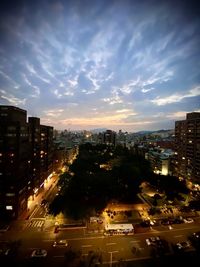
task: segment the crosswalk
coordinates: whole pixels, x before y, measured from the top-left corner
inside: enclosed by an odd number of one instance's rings
[[[26,226],[26,228],[40,228],[44,226],[44,220],[31,220]]]

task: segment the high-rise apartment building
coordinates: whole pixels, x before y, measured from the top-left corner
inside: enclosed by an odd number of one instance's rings
[[[175,146],[176,150],[175,155],[175,172],[178,176],[200,183],[200,112],[194,112],[186,114],[186,120],[178,121],[175,122]]]
[[[0,217],[5,217],[16,218],[28,208],[28,199],[36,193],[43,185],[44,180],[50,173],[52,169],[53,129],[52,127],[40,125],[40,118],[29,118],[27,123],[27,113],[25,110],[12,106],[0,106]],[[43,164],[43,157],[45,160],[45,164]]]
[[[115,132],[111,130],[107,130],[104,132],[99,134],[99,138],[101,143],[109,145],[114,145],[115,147],[116,143],[116,132]]]

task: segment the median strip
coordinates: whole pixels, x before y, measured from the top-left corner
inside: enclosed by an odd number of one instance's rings
[[[91,247],[93,245],[82,245],[82,247]]]
[[[115,245],[117,243],[106,243],[107,246],[111,245]]]

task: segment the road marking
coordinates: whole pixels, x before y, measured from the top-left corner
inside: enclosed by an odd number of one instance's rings
[[[106,243],[107,246],[111,245],[115,245],[117,243]]]
[[[73,241],[78,240],[76,241],[81,240],[85,240],[100,239],[106,239],[106,237],[104,236],[95,236],[91,237],[91,236],[89,237],[74,238],[70,238],[67,240]],[[162,233],[173,232],[177,232],[175,231],[179,232],[182,231],[195,229],[199,229],[199,226],[194,226],[196,227],[185,228],[179,229],[175,229],[163,231],[159,231],[159,234],[162,235]],[[145,233],[138,233],[134,235],[137,235],[138,237],[141,236],[146,236],[150,234],[151,233],[147,232]],[[117,238],[120,236],[109,236],[109,238]]]
[[[111,252],[107,252],[110,253],[118,253],[120,251],[109,251]]]
[[[140,240],[134,240],[130,241],[130,243],[138,243],[142,241]]]
[[[91,247],[93,245],[82,245],[82,247]]]
[[[182,237],[184,235],[176,235],[178,236],[173,236],[176,238]]]
[[[41,227],[44,225],[44,221],[39,221],[38,226]]]
[[[55,239],[49,239],[47,240],[42,240],[42,242],[51,242]]]
[[[68,238],[68,240],[72,241],[79,240],[84,240],[97,239],[105,239],[105,236],[95,236],[97,237],[93,236],[95,237],[89,237],[75,238],[70,238],[72,239]]]

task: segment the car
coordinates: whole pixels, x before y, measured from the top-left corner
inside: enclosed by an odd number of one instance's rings
[[[154,244],[160,240],[160,237],[158,236],[153,237],[155,236],[151,237],[150,237],[147,239],[146,240],[147,245],[149,245]]]
[[[172,222],[174,224],[180,224],[184,222],[182,219],[178,218],[174,218]]]
[[[185,249],[190,247],[190,242],[188,241],[184,241],[182,242],[178,242],[176,245],[178,249]]]
[[[150,225],[153,225],[151,226],[155,225],[156,221],[157,220],[150,220]]]
[[[197,239],[200,239],[200,231],[198,232],[196,232],[192,234],[193,237]]]
[[[31,257],[34,258],[45,258],[47,255],[47,251],[44,249],[39,248],[34,250],[33,250],[31,254]]]
[[[147,237],[146,242],[146,243],[149,247],[151,244],[151,243],[149,239]]]
[[[193,223],[195,221],[191,218],[185,218],[184,221],[186,223]]]
[[[59,241],[54,241],[53,246],[54,247],[67,247],[68,245],[68,244],[67,240],[57,240]]]
[[[151,242],[155,242],[160,240],[160,237],[158,236],[154,236],[149,238]]]
[[[163,219],[162,221],[161,219],[161,224],[164,225],[169,225],[170,223],[169,219]]]
[[[42,200],[40,205],[43,206],[47,205],[48,201],[45,199]]]

